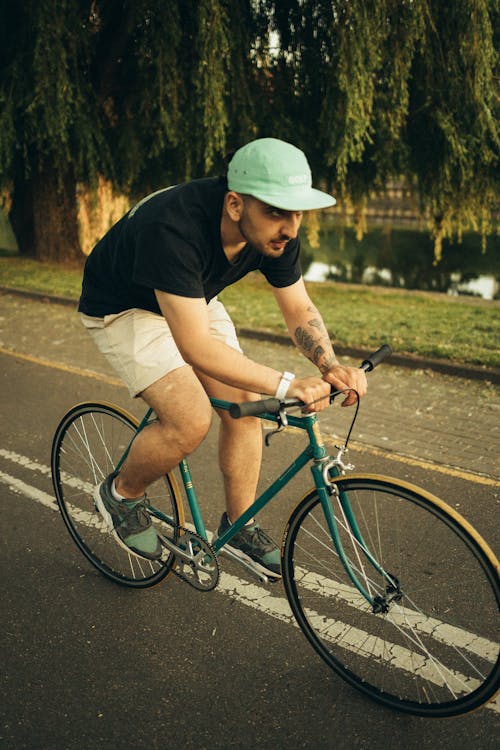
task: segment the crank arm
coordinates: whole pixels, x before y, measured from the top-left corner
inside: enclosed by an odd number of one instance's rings
[[[255,577],[263,584],[268,584],[275,579],[271,579],[262,572],[258,570],[249,562],[241,558],[234,553],[226,547],[222,547],[220,550],[220,554],[225,556],[237,563],[244,568]]]
[[[195,557],[189,552],[177,546],[176,543],[159,533],[158,532],[158,536],[163,546],[164,546],[169,550],[177,557],[188,563],[195,562],[199,555],[203,554],[202,549]]]

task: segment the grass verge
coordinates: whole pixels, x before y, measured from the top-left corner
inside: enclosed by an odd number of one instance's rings
[[[311,297],[320,310],[334,340],[343,346],[375,348],[381,343],[390,343],[395,351],[430,357],[447,359],[454,362],[500,368],[500,301],[491,302],[469,297],[452,298],[442,294],[326,282],[307,284]],[[79,299],[82,270],[42,263],[29,259],[12,256],[0,258],[0,286],[15,288]],[[267,283],[257,274],[252,274],[223,292],[221,296],[237,327],[258,329],[278,333],[286,333],[286,327]]]

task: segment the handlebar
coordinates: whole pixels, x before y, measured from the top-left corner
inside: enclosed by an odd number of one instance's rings
[[[289,407],[303,406],[302,402],[297,399],[287,399],[281,400],[273,397],[269,397],[261,400],[241,403],[232,403],[229,409],[230,416],[236,419],[251,416],[259,416],[265,413],[274,414],[278,414],[281,409]],[[389,345],[385,344],[363,361],[359,368],[366,372],[370,372],[392,354],[392,349]],[[332,388],[331,400],[337,392]]]
[[[389,345],[385,344],[363,361],[361,365],[361,369],[365,370],[365,372],[370,372],[392,354],[392,349]]]

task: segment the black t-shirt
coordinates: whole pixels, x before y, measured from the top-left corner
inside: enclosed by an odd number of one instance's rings
[[[299,239],[289,240],[281,258],[265,258],[247,243],[234,264],[228,261],[221,244],[220,227],[224,196],[227,190],[227,182],[221,178],[206,178],[158,191],[140,202],[110,229],[89,255],[85,267],[79,311],[92,316],[102,317],[132,308],[139,308],[161,313],[153,289],[187,297],[211,299],[228,286],[254,270],[260,270],[274,287],[287,287],[300,279]]]

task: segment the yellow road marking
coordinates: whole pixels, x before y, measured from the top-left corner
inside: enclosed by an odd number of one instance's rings
[[[22,353],[9,349],[0,346],[0,353],[30,362],[39,365],[85,377],[89,377],[109,384],[125,388],[124,382],[119,379],[87,369],[77,367],[63,363],[50,360],[33,355]]]
[[[462,470],[448,466],[435,464],[429,461],[387,451],[363,444],[352,441],[350,441],[350,446],[356,450],[380,457],[388,458],[412,466],[417,466],[424,469],[438,472],[447,475],[490,486],[500,487],[500,482],[491,477]]]
[[[351,441],[350,445],[356,450],[380,457],[384,457],[410,465],[477,483],[496,487],[500,486],[500,482],[490,477],[442,465],[438,465],[425,460],[394,453],[356,442]],[[108,384],[124,388],[126,387],[121,380],[98,372],[50,360],[33,355],[22,353],[0,346],[0,353],[30,362],[39,365],[81,376],[95,379]],[[333,443],[333,439],[326,436],[329,442]]]

